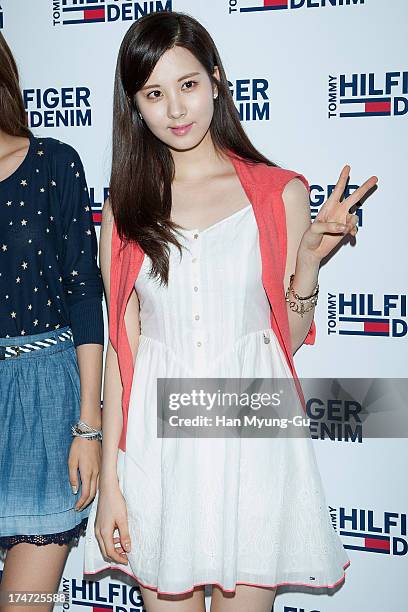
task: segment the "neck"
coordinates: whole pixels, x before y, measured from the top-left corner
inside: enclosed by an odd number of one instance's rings
[[[10,143],[14,137],[13,137],[1,130],[0,131],[0,150],[8,148]]]
[[[14,136],[7,133],[1,130],[0,131],[0,151],[6,151],[14,147],[16,143],[24,139],[25,137]]]
[[[172,154],[175,166],[175,182],[198,182],[206,177],[216,174],[220,170],[221,157],[215,148],[210,135],[209,129],[207,134],[199,144],[192,149],[184,151],[171,149]]]

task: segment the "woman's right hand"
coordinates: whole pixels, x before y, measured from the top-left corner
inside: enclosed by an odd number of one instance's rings
[[[127,553],[131,551],[131,543],[128,526],[127,510],[125,500],[120,490],[118,482],[117,481],[104,486],[100,484],[98,495],[99,495],[95,522],[95,534],[103,555],[110,560],[122,564],[128,565]],[[114,531],[119,530],[119,537],[114,537]],[[117,548],[113,545],[117,543],[121,543]]]

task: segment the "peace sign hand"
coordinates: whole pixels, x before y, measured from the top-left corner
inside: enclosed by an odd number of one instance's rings
[[[360,200],[378,181],[377,176],[372,176],[347,198],[340,202],[350,173],[350,166],[346,165],[341,172],[339,179],[331,195],[324,203],[314,221],[304,234],[299,247],[299,255],[310,260],[310,258],[319,262],[330,253],[347,233],[355,236],[357,232],[358,216],[347,211]]]

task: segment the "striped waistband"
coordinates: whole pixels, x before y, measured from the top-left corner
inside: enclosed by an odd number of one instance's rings
[[[56,345],[60,342],[72,341],[73,336],[72,332],[69,328],[68,331],[54,332],[48,337],[44,338],[24,344],[16,345],[11,344],[7,346],[0,346],[0,360],[4,360],[10,358],[16,358],[24,354],[34,351],[38,351],[45,348]]]

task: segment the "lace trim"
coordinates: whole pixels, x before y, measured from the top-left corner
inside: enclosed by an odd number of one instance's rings
[[[23,542],[32,543],[38,546],[46,545],[52,543],[65,544],[74,541],[77,543],[82,531],[85,530],[88,522],[88,517],[82,520],[80,524],[69,530],[58,533],[39,535],[20,535],[4,536],[0,537],[0,548],[8,549],[17,544]]]

